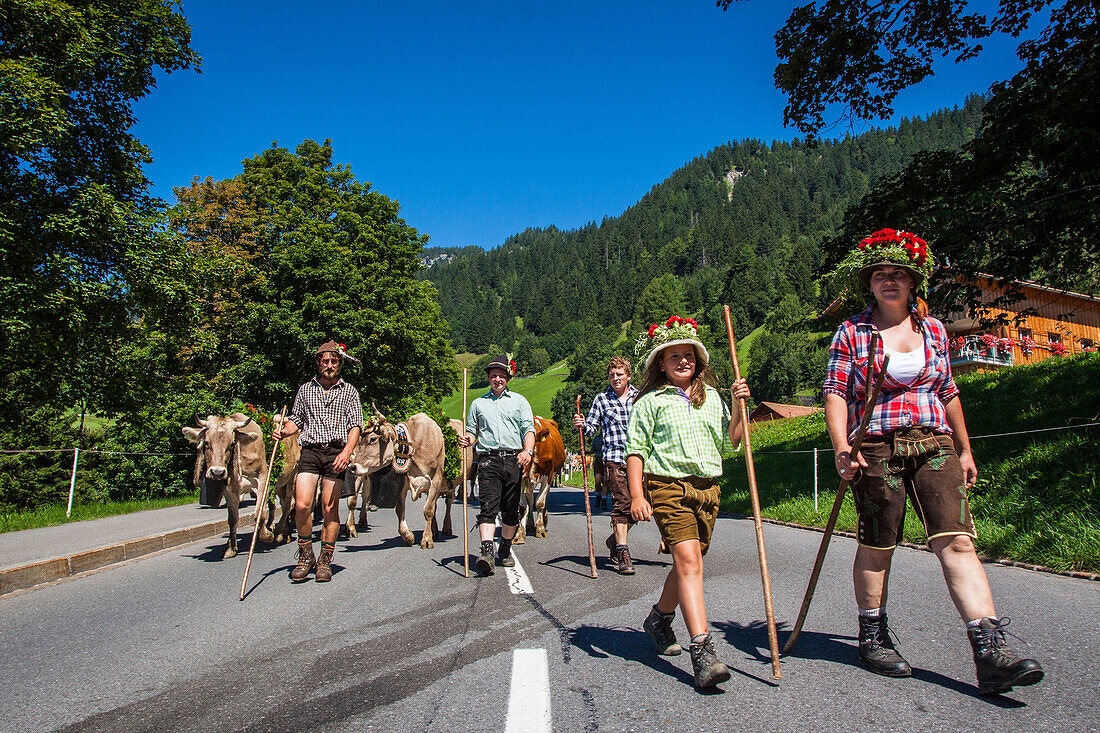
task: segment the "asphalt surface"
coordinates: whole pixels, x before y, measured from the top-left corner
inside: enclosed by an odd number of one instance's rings
[[[1013,647],[1043,663],[1047,676],[1041,684],[993,697],[978,696],[966,635],[946,592],[936,559],[930,553],[899,549],[891,580],[890,617],[915,676],[900,681],[878,677],[857,667],[850,571],[855,541],[835,538],[801,640],[783,664],[783,680],[772,681],[752,521],[721,518],[705,565],[708,610],[719,657],[733,668],[733,678],[717,692],[702,695],[692,687],[690,657],[658,658],[640,626],[669,567],[652,523],[630,531],[638,575],[622,578],[609,570],[605,553],[598,553],[600,578],[589,579],[581,494],[568,488],[551,491],[550,538],[531,538],[515,552],[535,592],[513,595],[502,570],[490,578],[462,578],[462,537],[445,538],[429,551],[400,544],[392,510],[371,513],[372,530],[339,545],[332,583],[288,583],[294,546],[267,547],[254,558],[246,600],[237,601],[246,556],[219,561],[223,538],[216,537],[0,599],[6,642],[0,672],[0,731],[505,731],[514,649],[546,649],[553,730],[558,731],[1018,731],[1100,731],[1100,583],[993,565],[986,566],[1000,614],[1012,617]],[[820,534],[765,524],[772,587],[781,642],[798,609]],[[609,530],[605,511],[594,518],[597,549]],[[422,502],[410,505],[410,524],[419,538]],[[673,626],[683,643],[687,633],[679,617]],[[461,506],[452,514],[461,528]]]

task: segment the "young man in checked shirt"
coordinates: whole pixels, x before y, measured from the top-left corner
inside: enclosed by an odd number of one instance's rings
[[[628,529],[635,523],[630,514],[631,500],[626,478],[626,456],[627,428],[630,410],[638,394],[638,390],[630,384],[632,369],[628,359],[617,355],[610,360],[606,370],[610,387],[595,396],[586,420],[579,412],[573,415],[574,426],[583,429],[586,438],[601,432],[604,479],[612,495],[611,525],[613,532],[605,542],[618,573],[632,576],[635,572],[627,544]]]
[[[302,446],[295,486],[295,518],[298,535],[298,562],[289,577],[294,582],[304,582],[314,568],[316,582],[330,582],[332,575],[331,565],[340,525],[338,515],[339,486],[342,481],[363,424],[362,406],[358,390],[340,378],[344,347],[332,340],[318,347],[315,355],[319,374],[299,388],[291,411],[282,427],[276,427],[273,436],[276,441],[302,431],[297,443]],[[318,477],[321,481],[321,504],[323,515],[320,557],[315,559],[312,544],[313,523],[312,506]]]

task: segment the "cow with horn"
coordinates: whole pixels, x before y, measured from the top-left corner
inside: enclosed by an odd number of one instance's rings
[[[258,495],[260,486],[265,482],[269,470],[261,428],[245,414],[236,412],[226,417],[212,415],[198,421],[198,427],[182,427],[182,433],[197,449],[195,476],[196,482],[204,480],[224,483],[223,495],[226,501],[228,516],[229,538],[222,554],[224,560],[238,554],[236,531],[238,523],[240,498],[247,493]],[[277,491],[283,513],[272,534],[266,501],[256,508],[256,529],[259,541],[284,543],[289,539],[289,517],[292,498],[289,491]]]
[[[426,493],[426,502],[424,510],[425,527],[420,544],[421,548],[430,549],[440,534],[436,518],[437,500],[442,496],[447,504],[442,530],[445,535],[452,534],[451,509],[454,498],[453,484],[445,479],[445,445],[442,430],[432,418],[424,413],[416,413],[403,422],[393,424],[372,404],[373,415],[364,427],[356,448],[355,458],[350,467],[356,478],[356,487],[369,486],[369,475],[391,465],[395,472],[405,477],[395,508],[398,519],[398,532],[406,546],[414,545],[415,537],[405,521],[406,498],[410,493],[413,502]],[[349,499],[349,526],[354,508],[353,500]]]
[[[296,528],[298,532],[298,561],[290,576],[291,582],[303,582],[314,570],[316,582],[330,582],[332,575],[332,562],[340,526],[338,507],[340,488],[363,424],[363,413],[358,390],[340,377],[344,359],[352,359],[346,353],[344,345],[330,340],[317,348],[315,354],[318,374],[299,388],[291,412],[283,423],[274,427],[273,436],[277,441],[301,432],[297,442],[302,448],[294,483]],[[312,545],[313,523],[313,500],[317,481],[321,480],[321,504],[323,515],[320,556],[315,558]]]

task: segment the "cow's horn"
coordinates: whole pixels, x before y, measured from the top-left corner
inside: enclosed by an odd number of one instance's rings
[[[377,418],[379,422],[384,422],[385,418],[383,414],[379,412],[373,400],[371,405],[375,418]]]
[[[213,415],[209,415],[207,420],[197,419],[197,423],[204,429],[208,427],[208,421],[214,417]]]

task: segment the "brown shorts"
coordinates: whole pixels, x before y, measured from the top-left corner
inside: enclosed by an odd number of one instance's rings
[[[631,499],[627,481],[625,463],[606,461],[604,465],[604,484],[611,494],[612,500],[612,507],[610,515],[611,524],[626,524],[631,527],[634,523],[630,513]]]
[[[664,541],[668,546],[688,540],[699,540],[703,556],[707,553],[717,516],[720,497],[720,491],[716,478],[704,478],[691,476],[680,479],[650,474],[646,494],[653,511],[653,517]]]
[[[345,447],[341,444],[327,443],[325,444],[313,444],[303,445],[298,465],[298,472],[318,475],[324,478],[334,479],[343,477],[344,471],[336,472],[333,467],[333,461]]]
[[[870,467],[860,472],[852,485],[858,516],[858,540],[860,544],[877,549],[893,549],[901,539],[908,495],[924,527],[929,541],[940,536],[965,535],[977,538],[968,503],[964,473],[950,435],[932,433],[926,429],[913,428],[894,432],[884,436],[867,436],[860,451]]]

